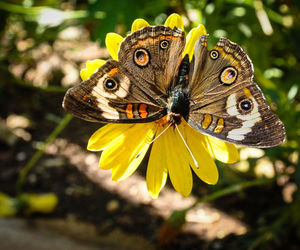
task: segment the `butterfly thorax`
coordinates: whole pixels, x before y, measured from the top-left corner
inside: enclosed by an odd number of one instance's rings
[[[168,117],[167,119],[169,123],[178,124],[180,123],[181,119],[181,117],[185,118],[188,116],[189,112],[189,98],[186,90],[182,85],[178,85],[172,89],[171,90],[169,99],[168,104],[167,113],[168,111]]]

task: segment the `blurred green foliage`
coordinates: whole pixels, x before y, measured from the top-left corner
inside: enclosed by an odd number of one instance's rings
[[[251,229],[247,234],[236,238],[231,244],[232,249],[251,248],[269,249],[273,248],[282,248],[291,242],[299,244],[300,232],[300,163],[299,159],[300,137],[300,26],[300,1],[276,0],[201,0],[158,0],[142,1],[138,0],[64,1],[43,0],[39,1],[29,0],[15,0],[13,1],[0,1],[0,32],[1,36],[0,59],[0,71],[7,71],[17,84],[35,88],[37,86],[23,79],[22,75],[16,77],[11,73],[10,66],[16,64],[32,65],[36,62],[34,58],[25,53],[45,43],[51,46],[56,41],[58,33],[68,27],[79,26],[87,30],[91,40],[97,41],[103,46],[106,33],[115,31],[125,36],[130,29],[131,24],[135,18],[144,18],[153,25],[162,24],[170,13],[176,12],[183,16],[187,31],[201,23],[205,25],[210,37],[210,46],[214,46],[219,37],[224,36],[241,45],[246,51],[254,64],[255,72],[255,81],[258,82],[272,108],[286,125],[287,139],[285,144],[276,148],[264,150],[262,155],[258,157],[249,156],[244,159],[248,167],[243,171],[239,171],[238,165],[229,168],[219,164],[222,177],[219,183],[211,190],[220,190],[225,186],[253,178],[260,178],[255,169],[260,160],[264,159],[272,164],[274,173],[269,177],[275,179],[274,184],[269,187],[280,196],[288,186],[294,188],[290,199],[279,202],[262,197],[268,205],[264,214],[257,216],[257,221],[253,222]],[[43,90],[60,91],[66,90],[61,84],[53,81],[44,86]],[[4,94],[5,83],[0,82],[0,97]],[[20,49],[20,41],[31,41],[25,47]],[[2,111],[1,117],[7,116],[8,112]]]

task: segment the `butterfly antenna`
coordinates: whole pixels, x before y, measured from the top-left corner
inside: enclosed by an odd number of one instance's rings
[[[172,124],[171,122],[162,132],[157,135],[159,136],[157,136],[152,140],[148,143],[147,144],[151,145],[154,141],[160,137]],[[138,158],[142,151],[142,150],[138,152],[140,153],[137,154],[135,158]]]
[[[176,128],[181,138],[190,154],[194,162],[197,169],[199,168],[199,167],[198,163],[189,147],[186,142],[179,129],[176,123],[175,124]]]

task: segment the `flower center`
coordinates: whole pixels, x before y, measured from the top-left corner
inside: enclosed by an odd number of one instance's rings
[[[162,118],[154,122],[157,124],[159,125],[157,126],[165,127],[169,125],[168,116],[168,115],[165,116]]]
[[[160,119],[154,122],[159,125],[157,126],[165,127],[171,125],[169,124],[173,125],[178,124],[178,126],[181,122],[181,120],[182,116],[180,114],[176,114],[176,113],[171,112],[167,114],[167,115]]]

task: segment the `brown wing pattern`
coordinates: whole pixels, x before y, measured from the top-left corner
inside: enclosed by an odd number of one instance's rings
[[[156,120],[162,117],[166,114],[166,110],[168,94],[167,91],[174,80],[181,60],[182,53],[185,43],[184,31],[176,28],[172,29],[164,26],[150,26],[139,30],[127,36],[121,44],[120,49],[118,54],[119,62],[111,60],[104,65],[87,80],[79,85],[72,88],[66,93],[63,103],[63,107],[72,114],[80,118],[91,121],[100,122],[131,123],[148,122]]]
[[[63,107],[68,111],[77,117],[90,121],[97,122],[133,123],[146,122],[153,121],[158,119],[165,115],[165,110],[158,102],[147,93],[142,90],[137,86],[140,84],[129,78],[124,70],[117,61],[110,60],[87,80],[76,86],[68,90],[63,101]]]
[[[185,36],[183,31],[175,27],[174,29],[164,26],[148,26],[126,37],[124,41],[121,44],[118,56],[120,62],[126,71],[135,79],[140,83],[140,87],[157,98],[161,95],[166,94],[176,75],[182,59],[182,54],[185,44]]]
[[[196,43],[195,48],[194,58],[191,65],[190,82],[190,87],[191,98],[195,101],[201,100],[203,102],[206,100],[212,100],[212,98],[220,98],[220,92],[227,91],[234,87],[238,83],[249,81],[251,82],[253,78],[253,68],[251,60],[239,45],[225,38],[221,38],[212,50],[208,50],[207,45],[207,41],[208,35],[202,35]],[[235,74],[231,80],[225,81],[226,78],[221,81],[222,72],[226,72]]]
[[[268,106],[260,89],[253,81],[253,67],[249,58],[239,45],[233,43],[227,39],[221,38],[215,47],[211,50],[207,50],[207,35],[200,37],[195,46],[195,54],[191,65],[189,90],[191,98],[190,107],[190,113],[187,120],[190,125],[201,132],[233,143],[256,147],[271,147],[281,144],[285,139],[285,130],[283,124]]]

